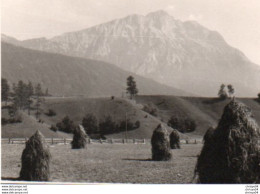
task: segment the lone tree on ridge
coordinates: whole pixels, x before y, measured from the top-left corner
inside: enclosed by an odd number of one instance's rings
[[[130,99],[131,99],[138,94],[138,90],[136,86],[136,81],[135,83],[134,78],[133,76],[129,76],[127,79],[127,89],[126,89],[127,91],[130,95]]]

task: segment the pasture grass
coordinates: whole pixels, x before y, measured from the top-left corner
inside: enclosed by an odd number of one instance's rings
[[[87,148],[77,150],[71,149],[70,145],[50,145],[50,150],[52,157],[50,165],[50,181],[55,182],[65,182],[98,183],[127,183],[160,184],[174,184],[191,183],[193,178],[193,174],[197,160],[197,156],[201,150],[202,144],[183,144],[181,149],[171,150],[173,156],[170,161],[151,161],[151,145],[149,144],[88,144]],[[10,180],[18,177],[21,166],[21,154],[25,146],[21,144],[2,144],[2,180]]]

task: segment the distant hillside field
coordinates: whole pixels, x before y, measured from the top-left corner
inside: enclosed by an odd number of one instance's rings
[[[222,101],[217,98],[208,98],[186,97],[162,96],[136,96],[136,102],[142,104],[149,103],[153,103],[158,109],[158,117],[162,118],[166,123],[170,117],[175,115],[190,118],[194,120],[197,125],[197,129],[189,135],[203,135],[210,126],[216,127],[222,114],[225,105],[229,103],[230,99],[225,99],[227,100]],[[257,122],[260,124],[260,103],[256,99],[248,98],[239,98],[235,99],[242,102],[246,105],[251,108]]]
[[[43,108],[46,112],[48,109],[52,109],[58,114],[54,117],[49,117],[43,114],[41,117],[44,121],[51,124],[55,124],[61,121],[65,116],[69,116],[76,124],[80,124],[83,118],[86,114],[90,113],[94,114],[97,118],[99,122],[103,122],[102,121],[106,116],[110,115],[113,121],[118,123],[125,120],[125,116],[132,122],[140,121],[141,125],[138,129],[132,130],[127,132],[127,138],[151,138],[153,131],[161,122],[159,119],[141,110],[142,105],[138,105],[133,102],[129,100],[118,98],[111,100],[111,98],[51,98],[47,98],[44,103]],[[121,132],[113,134],[109,135],[106,135],[106,137],[125,138],[125,132]],[[169,132],[173,129],[169,128]]]
[[[217,98],[204,98],[186,97],[164,96],[137,96],[135,100],[131,100],[119,98],[112,99],[110,98],[86,98],[72,97],[68,98],[54,97],[46,97],[41,106],[42,112],[40,119],[45,122],[42,124],[37,122],[34,116],[28,116],[24,111],[23,113],[24,123],[2,126],[2,137],[29,137],[36,129],[40,129],[47,137],[61,137],[72,136],[71,134],[61,133],[55,133],[48,128],[60,121],[66,116],[73,120],[76,124],[80,124],[84,116],[89,113],[94,114],[98,120],[101,123],[106,116],[111,116],[112,120],[118,123],[125,120],[125,116],[132,122],[140,121],[141,126],[137,129],[127,131],[127,138],[134,138],[141,139],[143,138],[150,139],[155,128],[161,123],[163,123],[171,133],[172,129],[173,128],[167,127],[167,123],[171,116],[178,116],[193,119],[196,123],[197,127],[195,131],[190,133],[181,134],[181,139],[192,138],[201,138],[205,133],[207,129],[211,126],[215,127],[222,114],[225,105],[229,103],[230,99],[221,101]],[[236,99],[242,102],[251,108],[257,122],[260,123],[260,103],[253,99],[246,98],[242,99]],[[143,110],[143,106],[151,102],[158,109],[157,116],[153,116],[144,111]],[[122,132],[106,135],[107,138],[125,138],[126,132],[122,130]],[[56,116],[50,117],[45,114],[50,108],[56,112]]]
[[[54,138],[59,138],[72,137],[70,136],[72,135],[61,132],[56,133],[50,130],[50,126],[46,123],[40,123],[36,120],[34,116],[30,116],[26,114],[28,113],[22,112],[20,110],[19,114],[20,114],[22,119],[22,123],[9,124],[3,125],[1,127],[1,134],[2,138],[23,138],[32,136],[36,131],[37,130],[39,130],[44,136],[49,138],[53,137]],[[2,117],[4,117],[8,118],[7,115],[7,110],[5,109],[3,110],[2,111]]]

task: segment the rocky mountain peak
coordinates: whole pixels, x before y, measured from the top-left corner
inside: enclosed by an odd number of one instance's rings
[[[171,17],[166,11],[162,10],[158,10],[158,11],[151,12],[146,15],[146,17],[155,17],[153,18],[157,17],[159,18],[160,17]]]
[[[255,96],[260,88],[260,72],[259,67],[249,61],[241,52],[227,44],[224,39],[218,32],[212,31],[194,21],[183,22],[175,19],[166,12],[162,10],[150,13],[145,16],[139,15],[132,15],[76,32],[72,32],[57,36],[49,40],[34,41],[23,41],[23,46],[29,48],[68,55],[81,57],[99,60],[114,64],[121,68],[155,80],[161,83],[181,89],[203,96],[216,96],[219,87],[221,83],[228,84],[233,84],[236,89],[236,96]]]

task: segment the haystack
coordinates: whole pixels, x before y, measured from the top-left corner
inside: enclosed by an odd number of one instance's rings
[[[206,140],[207,142],[211,140],[213,136],[215,129],[213,127],[209,127],[205,134],[204,135],[203,139],[204,143]]]
[[[170,145],[171,149],[180,149],[180,137],[177,131],[175,130],[173,130],[170,135]]]
[[[260,179],[260,155],[259,146],[257,142],[259,137],[259,127],[253,118],[251,110],[243,104],[232,100],[225,108],[222,116],[216,129],[209,138],[205,138],[204,146],[198,159],[195,171],[198,176],[198,182],[203,183],[227,183],[225,184],[234,183],[259,183]]]
[[[79,125],[74,131],[73,141],[71,142],[72,148],[73,149],[78,149],[85,148],[87,142],[87,138],[86,140],[87,136],[86,133],[83,127],[84,126]]]
[[[154,130],[151,141],[152,147],[152,160],[159,161],[166,161],[171,159],[171,152],[170,148],[169,135],[167,130],[160,124],[159,124],[155,130]]]
[[[26,146],[22,154],[22,165],[20,173],[20,178],[21,180],[32,181],[48,181],[50,176],[49,167],[49,165],[51,157],[47,144],[46,144],[44,136],[37,130],[37,132],[32,136],[30,138],[26,143]]]

